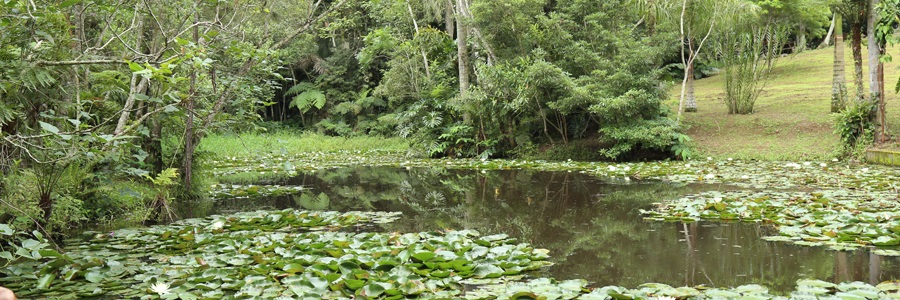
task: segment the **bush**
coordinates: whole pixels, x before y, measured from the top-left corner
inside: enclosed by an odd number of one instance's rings
[[[835,127],[834,133],[840,137],[843,154],[858,157],[862,156],[865,148],[874,143],[874,123],[871,117],[875,109],[874,102],[866,101],[857,103],[848,107],[836,114]]]

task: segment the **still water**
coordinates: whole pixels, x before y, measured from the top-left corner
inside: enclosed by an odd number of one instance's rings
[[[436,168],[403,169],[374,167],[316,170],[290,179],[263,184],[303,185],[304,193],[263,199],[233,199],[220,201],[213,206],[195,211],[193,216],[249,210],[294,208],[343,211],[358,210],[399,211],[405,213],[402,219],[383,226],[383,230],[403,232],[474,229],[484,234],[504,233],[540,248],[549,249],[553,265],[541,274],[562,280],[580,278],[590,281],[593,286],[615,285],[635,287],[643,283],[655,282],[678,286],[732,287],[752,283],[766,285],[776,292],[791,291],[798,279],[813,278],[836,282],[861,281],[873,284],[900,277],[900,258],[875,256],[865,251],[849,252],[828,251],[820,247],[804,247],[764,241],[759,238],[776,233],[770,226],[740,223],[667,223],[642,220],[639,210],[653,208],[655,203],[672,200],[685,195],[705,191],[734,189],[726,185],[620,181],[614,184],[586,175],[576,173],[517,170],[485,172]]]

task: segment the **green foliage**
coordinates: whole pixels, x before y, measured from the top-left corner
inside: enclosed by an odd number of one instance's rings
[[[787,42],[788,32],[785,26],[759,19],[751,18],[747,20],[741,20],[730,27],[717,41],[717,49],[724,65],[725,87],[726,94],[725,99],[729,114],[749,114],[753,113],[755,103],[768,83],[774,66],[782,51],[782,45]]]
[[[841,144],[845,155],[849,155],[855,157],[861,157],[864,153],[866,148],[874,142],[874,123],[871,117],[875,110],[874,102],[865,101],[849,106],[836,115],[834,129],[834,133],[840,137]]]
[[[321,109],[325,106],[326,96],[319,90],[309,83],[303,82],[292,87],[285,93],[288,95],[296,95],[289,105],[298,109],[303,113],[305,113],[314,106],[317,109]]]
[[[883,0],[878,3],[876,10],[879,17],[877,24],[876,22],[875,37],[878,45],[884,49],[889,44],[896,44],[900,38],[897,37],[895,28],[900,27],[900,0]],[[888,62],[892,61],[892,57],[887,50],[880,58],[884,62]],[[895,87],[895,92],[900,93],[900,77]]]
[[[155,186],[162,188],[166,188],[171,186],[175,184],[175,181],[178,177],[178,170],[174,168],[169,168],[164,170],[154,177],[147,175],[145,175],[147,179],[151,181]]]

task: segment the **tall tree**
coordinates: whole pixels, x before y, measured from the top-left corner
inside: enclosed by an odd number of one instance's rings
[[[866,98],[864,84],[864,79],[862,53],[862,30],[863,26],[866,21],[867,4],[866,0],[842,0],[833,6],[837,13],[841,14],[843,19],[850,25],[851,48],[854,65],[854,84],[856,92],[855,95],[856,102],[861,102]]]
[[[885,133],[885,121],[881,112],[884,108],[884,98],[882,94],[881,84],[883,83],[883,64],[880,60],[880,57],[883,52],[876,38],[876,26],[879,17],[876,11],[876,7],[880,1],[878,0],[868,0],[866,24],[867,28],[868,54],[869,82],[870,101],[874,103],[874,108],[872,118],[875,125],[875,142],[880,143],[884,141]]]
[[[465,97],[466,92],[469,88],[469,73],[468,69],[469,65],[468,58],[468,27],[466,23],[469,22],[467,16],[468,7],[466,0],[456,0],[456,21],[457,43],[458,72],[459,88],[460,97]]]
[[[844,54],[843,31],[843,24],[840,12],[835,12],[833,20],[834,26],[834,47],[833,70],[833,79],[831,105],[831,112],[835,113],[840,111],[846,106],[846,96],[847,92],[846,87]]]

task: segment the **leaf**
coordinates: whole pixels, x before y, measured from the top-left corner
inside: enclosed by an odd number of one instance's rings
[[[47,289],[52,283],[56,277],[56,275],[52,273],[50,273],[42,276],[38,281],[37,285],[37,289]]]
[[[55,126],[51,124],[40,121],[39,122],[39,123],[42,129],[49,132],[56,134],[58,134],[60,130]]]
[[[101,282],[105,277],[103,274],[97,271],[91,271],[85,274],[85,279],[90,282],[95,283]]]
[[[138,64],[134,62],[128,62],[129,69],[133,72],[138,72],[143,70],[145,69]]]
[[[295,96],[290,104],[291,107],[295,107],[304,113],[313,107],[320,109],[324,107],[326,100],[325,95],[321,91],[317,90],[310,90],[312,91],[307,91]]]
[[[412,257],[416,259],[421,262],[424,262],[429,260],[436,256],[434,252],[426,251],[422,251],[424,252],[419,252],[412,255]]]
[[[475,278],[496,278],[502,276],[504,270],[494,265],[483,264],[476,267],[473,274]]]
[[[82,2],[84,0],[69,0],[62,2],[59,6],[59,8],[63,9]]]
[[[312,83],[306,82],[301,82],[293,86],[287,91],[286,90],[285,95],[297,95],[301,93],[309,90],[313,90],[318,89]]]
[[[7,236],[13,235],[16,232],[7,224],[0,224],[0,234]]]
[[[374,298],[379,296],[385,292],[386,288],[380,284],[378,283],[370,283],[363,287],[361,291],[361,295],[370,298]]]

